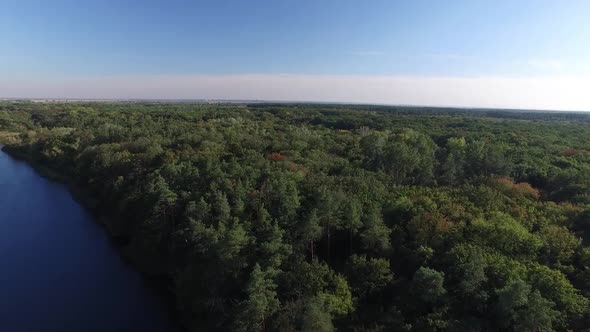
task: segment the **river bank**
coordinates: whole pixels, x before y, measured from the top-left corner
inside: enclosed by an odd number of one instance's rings
[[[121,258],[129,265],[143,274],[144,279],[157,294],[161,301],[166,304],[168,310],[168,314],[174,318],[176,331],[182,330],[175,308],[175,300],[174,295],[171,289],[172,281],[169,275],[158,273],[154,273],[154,269],[146,268],[147,264],[141,264],[141,259],[138,258],[129,247],[130,238],[121,230],[117,228],[118,222],[120,216],[115,215],[106,210],[100,208],[100,202],[93,197],[92,193],[80,186],[71,178],[57,172],[51,168],[45,166],[31,158],[29,154],[18,149],[10,145],[0,145],[0,150],[12,158],[25,163],[34,170],[36,174],[46,179],[64,186],[71,196],[73,200],[85,209],[93,216],[92,220],[98,224],[108,234],[109,240],[116,248]]]
[[[125,261],[103,226],[93,222],[94,218],[90,211],[74,200],[66,186],[42,176],[27,163],[1,151],[0,156],[0,248],[0,265],[2,269],[2,282],[0,286],[0,320],[3,331],[132,331],[136,330],[157,332],[176,331],[169,306],[154,284]]]
[[[28,155],[9,145],[0,145],[0,150],[4,152],[13,158],[25,162],[37,172],[41,176],[48,179],[65,185],[75,200],[95,215],[98,222],[106,227],[111,235],[116,237],[112,229],[107,226],[113,223],[108,221],[114,217],[111,216],[101,215],[97,209],[98,203],[90,194],[78,185],[70,178],[58,173],[51,169],[42,165],[34,160]]]

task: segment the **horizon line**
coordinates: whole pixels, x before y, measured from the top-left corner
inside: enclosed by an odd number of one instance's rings
[[[62,103],[90,102],[93,103],[114,103],[137,102],[169,104],[179,103],[194,104],[217,104],[221,105],[254,104],[274,104],[295,105],[299,104],[312,105],[339,106],[363,106],[425,108],[444,109],[471,110],[486,110],[530,112],[567,113],[589,113],[589,110],[544,109],[509,107],[460,106],[456,105],[405,104],[353,102],[323,101],[272,100],[260,99],[218,99],[196,98],[72,98],[50,97],[33,98],[1,97],[0,102],[24,102],[53,103],[57,104]]]

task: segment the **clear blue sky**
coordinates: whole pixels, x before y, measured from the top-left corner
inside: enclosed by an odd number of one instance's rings
[[[103,77],[111,75],[241,75],[249,74],[336,75],[438,77],[532,77],[552,75],[579,75],[590,71],[590,1],[526,1],[413,1],[349,0],[139,1],[39,1],[16,0],[0,2],[0,74],[31,78],[38,77]]]

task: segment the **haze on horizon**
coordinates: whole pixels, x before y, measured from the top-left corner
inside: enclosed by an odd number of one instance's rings
[[[236,99],[290,101],[313,101],[446,106],[582,110],[590,110],[590,95],[586,90],[590,83],[590,27],[587,23],[590,1],[456,1],[450,2],[325,0],[278,1],[264,0],[242,1],[50,1],[4,1],[0,7],[0,98],[187,99]]]

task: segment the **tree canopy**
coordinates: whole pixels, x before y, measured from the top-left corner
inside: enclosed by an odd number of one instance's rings
[[[491,331],[581,330],[590,327],[590,114],[572,113],[366,106],[292,104],[213,105],[180,103],[4,103],[0,103],[0,131],[13,133],[3,149],[70,182],[92,198],[94,212],[111,216],[105,227],[124,244],[122,249],[143,272],[169,277],[182,323],[190,330],[300,331]]]

